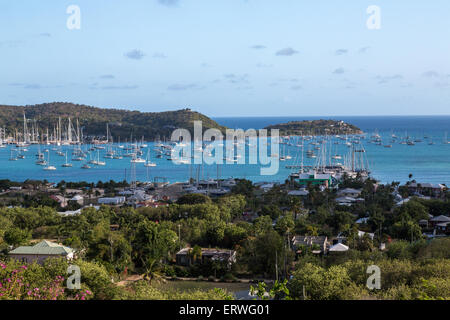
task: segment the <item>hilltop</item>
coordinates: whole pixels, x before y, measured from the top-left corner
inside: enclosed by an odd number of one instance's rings
[[[343,121],[329,120],[307,120],[303,121],[291,121],[287,123],[278,124],[269,126],[264,129],[280,129],[280,135],[331,135],[354,134],[361,134],[363,133],[361,129],[351,124],[347,123]]]
[[[123,110],[119,109],[99,108],[91,106],[62,102],[53,102],[35,105],[17,106],[0,105],[0,127],[5,128],[8,134],[13,134],[17,128],[18,132],[23,132],[23,117],[24,111],[27,118],[31,123],[35,123],[39,129],[44,131],[48,128],[51,133],[60,116],[65,126],[67,126],[69,116],[73,122],[78,120],[83,132],[84,136],[105,136],[107,123],[109,125],[110,133],[116,142],[119,136],[122,140],[128,139],[132,136],[139,139],[143,136],[147,139],[165,138],[170,138],[172,131],[177,128],[182,128],[187,129],[193,132],[193,121],[197,120],[202,121],[203,129],[216,128],[222,131],[226,129],[205,115],[188,109],[184,109],[175,111],[157,112],[146,112]]]

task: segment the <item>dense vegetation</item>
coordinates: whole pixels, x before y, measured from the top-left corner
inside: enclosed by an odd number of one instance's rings
[[[272,125],[265,128],[266,129],[280,129],[280,135],[335,135],[356,134],[360,134],[363,132],[359,128],[351,124],[346,123],[342,121],[328,120],[307,120],[303,121],[291,121],[287,123]]]
[[[164,290],[154,284],[179,277],[231,281],[241,278],[250,279],[255,282],[277,278],[286,280],[271,287],[270,296],[274,298],[309,299],[450,299],[450,238],[425,240],[418,222],[430,213],[434,215],[448,212],[450,205],[449,198],[429,200],[413,199],[399,207],[394,206],[393,191],[398,184],[375,186],[374,181],[345,178],[341,186],[361,188],[364,202],[350,207],[342,207],[335,204],[336,190],[320,191],[318,187],[309,186],[309,195],[303,199],[289,196],[285,185],[277,186],[265,193],[246,180],[239,181],[231,194],[213,199],[204,195],[185,195],[167,207],[149,208],[113,207],[103,206],[98,210],[92,207],[83,209],[81,214],[73,216],[60,216],[56,207],[43,206],[37,201],[28,203],[27,207],[0,207],[0,259],[6,267],[0,271],[0,282],[12,275],[12,271],[22,269],[7,257],[8,247],[28,244],[39,239],[52,239],[78,250],[78,260],[73,263],[90,270],[83,282],[84,286],[80,292],[67,292],[60,295],[61,299],[91,298],[98,299],[175,299],[179,298],[218,299],[230,298],[229,294],[219,290],[184,292]],[[351,249],[341,254],[318,255],[313,252],[314,247],[302,249],[299,254],[290,249],[289,240],[292,235],[326,235],[331,239],[339,234],[345,236]],[[26,271],[21,271],[29,285],[40,288],[45,285],[39,279],[52,282],[58,276],[64,276],[67,262],[62,261],[56,267],[26,266]],[[196,263],[201,255],[200,247],[232,249],[237,250],[237,261],[231,268],[219,261]],[[367,268],[372,264],[381,268],[381,290],[370,291],[366,286]],[[191,246],[190,257],[194,263],[189,268],[175,264],[175,252],[187,245]],[[143,275],[142,280],[123,286],[115,285],[132,274]],[[254,221],[245,221],[241,213],[250,211],[257,214]],[[373,240],[367,236],[359,237],[358,230],[376,233]],[[368,217],[367,223],[356,225],[355,220],[360,217]],[[260,294],[267,289],[261,282],[257,287]],[[386,251],[378,250],[380,243],[386,243]],[[110,225],[119,225],[118,230]]]
[[[192,133],[193,127],[193,121],[201,120],[204,130],[211,128],[225,129],[214,121],[204,115],[189,109],[185,109],[176,111],[158,112],[145,112],[111,109],[98,108],[84,105],[62,102],[54,102],[30,106],[10,106],[0,105],[0,127],[5,128],[9,134],[14,134],[17,128],[19,133],[23,131],[23,117],[24,111],[27,118],[36,122],[40,130],[45,132],[48,128],[50,133],[56,125],[60,116],[64,122],[64,126],[67,126],[69,116],[74,121],[78,120],[85,136],[106,136],[106,126],[109,124],[111,134],[116,142],[120,136],[122,141],[133,136],[133,139],[139,139],[143,136],[148,139],[165,138],[170,138],[172,131],[177,128],[189,129]]]

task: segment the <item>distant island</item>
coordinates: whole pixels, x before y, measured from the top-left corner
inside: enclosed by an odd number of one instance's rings
[[[47,129],[51,136],[55,131],[61,117],[61,131],[66,130],[70,118],[74,132],[79,127],[85,139],[106,136],[107,124],[109,129],[109,136],[116,142],[120,136],[121,141],[130,140],[131,136],[135,139],[159,139],[170,138],[174,129],[183,128],[193,132],[193,122],[197,120],[202,121],[203,131],[213,127],[223,131],[227,129],[205,115],[187,108],[175,111],[157,112],[142,112],[117,109],[101,108],[65,102],[53,102],[35,105],[20,106],[0,105],[0,128],[4,129],[7,135],[16,135],[21,136],[24,131],[24,113],[27,120],[28,132],[39,131],[41,137],[46,136]]]
[[[361,129],[351,124],[347,123],[343,121],[329,120],[307,120],[303,121],[291,121],[287,123],[277,124],[265,127],[265,129],[280,129],[280,135],[314,135],[312,136],[321,135],[333,135],[356,134],[362,134],[363,132]]]

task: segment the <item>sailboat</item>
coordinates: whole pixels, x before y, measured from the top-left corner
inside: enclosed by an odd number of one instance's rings
[[[13,151],[15,150],[11,149],[11,153],[10,156],[9,161],[17,161],[18,160],[16,156],[13,155],[14,152]]]
[[[156,167],[156,163],[151,162],[150,159],[150,150],[149,148],[147,154],[146,163],[143,165],[146,167]]]
[[[96,165],[101,166],[105,166],[106,164],[106,162],[98,160],[100,159],[99,155],[99,151],[97,151],[97,158]]]
[[[67,154],[67,150],[65,154],[66,161],[63,165],[62,163],[62,167],[72,167],[72,163],[68,163]]]
[[[52,171],[56,170],[56,167],[51,165],[50,164],[50,152],[48,152],[48,166],[44,167],[43,170],[48,171]]]
[[[447,132],[445,132],[445,136],[443,142],[445,144],[450,144],[450,141],[448,141],[447,136]]]
[[[132,158],[131,163],[145,163],[146,161],[146,160],[136,156],[136,154],[134,154]]]

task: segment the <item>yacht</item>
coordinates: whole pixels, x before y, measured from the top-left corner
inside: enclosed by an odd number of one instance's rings
[[[56,167],[51,165],[50,164],[50,152],[48,152],[48,166],[44,167],[43,170],[48,171],[52,171],[56,170]]]
[[[68,163],[67,158],[67,151],[65,155],[66,159],[66,161],[63,165],[62,163],[62,167],[72,167],[72,164],[70,163]]]
[[[146,163],[146,160],[138,157],[139,158],[134,158],[130,161],[133,163]]]
[[[150,149],[148,149],[146,161],[144,165],[146,167],[156,167],[156,164],[150,161]]]

